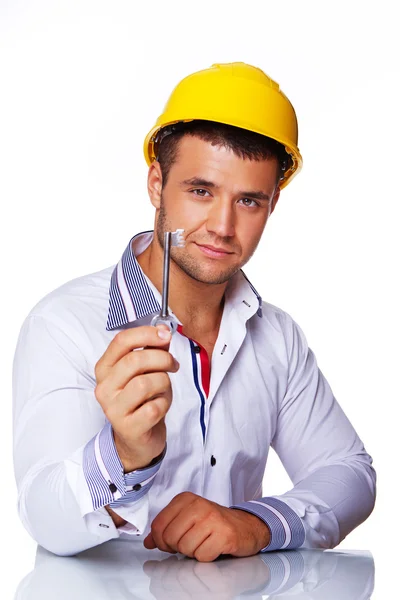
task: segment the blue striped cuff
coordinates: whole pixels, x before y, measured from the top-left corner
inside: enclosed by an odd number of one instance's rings
[[[148,492],[160,467],[166,452],[166,448],[158,461],[152,466],[124,474],[123,466],[116,450],[111,423],[107,422],[103,429],[86,444],[83,454],[83,471],[90,493],[94,510],[107,505],[116,507],[122,504],[135,502]]]
[[[284,549],[287,550],[301,547],[305,539],[305,532],[303,524],[301,520],[295,512],[286,504],[282,501],[272,497],[268,497],[241,503],[230,507],[231,508],[244,510],[257,516],[270,528],[271,538],[269,545],[262,549],[261,552],[280,550]]]
[[[144,496],[150,489],[159,470],[166,453],[167,446],[165,446],[164,450],[158,461],[149,467],[142,468],[125,474],[126,494],[121,498],[109,504],[111,508],[115,508],[123,504],[135,502]]]

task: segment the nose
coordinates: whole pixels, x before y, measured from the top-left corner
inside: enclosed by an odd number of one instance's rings
[[[215,198],[208,212],[207,225],[207,230],[219,238],[228,238],[234,236],[235,226],[235,207],[230,199]]]

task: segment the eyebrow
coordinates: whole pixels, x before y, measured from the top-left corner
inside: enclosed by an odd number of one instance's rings
[[[193,178],[181,181],[180,184],[183,187],[188,185],[192,186],[207,187],[218,190],[221,187],[214,183],[203,178],[193,177]],[[259,200],[270,201],[270,196],[259,190],[255,190],[251,191],[243,191],[239,192],[239,195],[245,197],[254,198]]]

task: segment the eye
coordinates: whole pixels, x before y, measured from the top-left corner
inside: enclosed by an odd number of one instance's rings
[[[255,200],[248,198],[243,198],[242,200],[255,203],[256,206],[260,206]],[[247,206],[251,207],[252,206],[246,205]]]
[[[201,188],[197,188],[199,189],[195,189],[191,191],[195,193],[195,195],[200,195],[198,196],[204,197],[204,195],[208,193],[207,191]]]

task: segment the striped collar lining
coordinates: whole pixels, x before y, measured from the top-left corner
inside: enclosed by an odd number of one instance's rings
[[[131,238],[120,260],[114,269],[111,278],[109,292],[109,308],[106,329],[108,331],[122,327],[139,319],[159,313],[161,306],[154,293],[148,279],[143,272],[136,258],[140,254],[146,249],[153,239],[154,230],[148,230],[137,234]],[[257,312],[258,316],[262,318],[262,299],[241,269],[239,272],[247,282],[251,290],[257,297],[259,306]],[[237,278],[238,272],[233,278]]]

